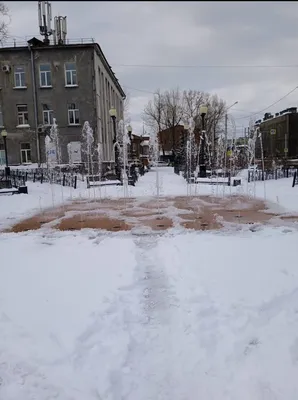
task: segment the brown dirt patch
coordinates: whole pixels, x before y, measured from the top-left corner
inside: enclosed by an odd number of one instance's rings
[[[62,231],[75,230],[79,230],[88,228],[91,229],[101,229],[114,232],[121,231],[126,231],[131,230],[132,226],[127,224],[122,220],[103,217],[98,216],[94,217],[90,216],[85,216],[81,217],[77,215],[69,218],[65,218],[59,223],[54,227]]]
[[[168,197],[158,201],[154,198],[144,200],[136,199],[107,199],[95,201],[82,200],[51,209],[20,222],[11,227],[10,232],[19,232],[38,229],[47,224],[57,230],[78,230],[86,228],[95,229],[101,229],[109,231],[128,231],[136,227],[148,227],[156,231],[164,231],[178,225],[187,229],[204,230],[219,229],[227,222],[239,224],[270,223],[277,220],[292,222],[298,222],[298,217],[289,215],[284,216],[264,212],[266,207],[264,202],[242,196],[235,196],[223,198],[217,198],[209,196],[186,197],[180,196],[178,197]],[[71,211],[71,215],[64,214]]]
[[[140,225],[148,227],[155,231],[160,231],[168,229],[172,227],[173,227],[173,222],[171,219],[164,217],[149,219],[144,219],[140,222],[142,223],[137,225],[141,226]]]
[[[204,230],[202,231],[209,230],[216,230],[222,228],[222,225],[214,221],[210,221],[210,222],[204,220],[200,220],[199,219],[195,220],[191,220],[183,222],[181,224],[184,228],[188,229],[199,230]]]
[[[50,217],[45,217],[45,218],[38,216],[31,218],[27,220],[22,221],[14,225],[12,228],[5,230],[5,232],[12,232],[16,233],[33,230],[37,230],[41,228],[44,224],[49,222],[53,219]]]

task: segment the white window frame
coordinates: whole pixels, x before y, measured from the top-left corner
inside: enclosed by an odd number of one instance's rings
[[[2,110],[2,106],[0,104],[0,128],[3,128],[4,126],[3,114]]]
[[[21,161],[22,164],[27,164],[32,163],[31,150],[32,152],[31,148],[31,144],[28,142],[24,142],[20,144]],[[26,149],[22,149],[22,145],[24,144],[29,144],[30,148]],[[25,153],[25,156],[26,160],[27,161],[23,162],[23,153]],[[30,152],[30,156],[28,161],[28,159],[28,152]]]
[[[65,64],[65,86],[68,87],[77,87],[78,85],[77,72],[76,63],[72,62],[68,62],[66,63]],[[75,65],[75,69],[68,69],[67,66],[69,64],[73,64]],[[70,83],[68,83],[68,72],[70,75]]]
[[[40,64],[39,67],[39,71],[40,87],[43,88],[51,88],[52,86],[52,76],[51,65],[48,63],[44,63],[46,64]],[[41,68],[43,66],[48,66],[49,68],[50,69],[46,71],[42,71]],[[43,85],[42,78],[43,76],[46,83],[46,84]],[[48,82],[49,80],[50,82],[50,83]]]
[[[53,110],[51,109],[43,109],[43,123],[45,126],[49,126],[53,125]],[[46,123],[46,118],[48,121],[48,123]],[[44,105],[43,106],[44,108]]]
[[[79,110],[76,106],[75,103],[71,103],[71,104],[68,104],[68,125],[72,126],[76,125],[80,125],[80,119]],[[76,114],[77,112],[78,122],[75,122],[76,118]],[[72,104],[75,106],[73,107],[75,108],[70,108]],[[71,122],[71,115],[72,117],[74,122]]]
[[[28,105],[26,104],[18,104],[17,107],[17,119],[18,123],[17,126],[29,126],[28,108]],[[27,110],[25,111],[19,111],[19,107],[26,107]],[[27,124],[26,121],[25,123],[26,119],[25,117],[27,113]],[[20,118],[22,118],[22,123],[20,123]]]
[[[27,88],[26,84],[26,80],[25,67],[21,65],[14,67],[14,88]],[[17,75],[19,80],[20,85],[17,85]],[[17,71],[18,68],[22,68],[22,71]]]

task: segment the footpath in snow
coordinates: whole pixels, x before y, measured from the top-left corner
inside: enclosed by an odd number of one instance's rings
[[[171,400],[224,399],[229,400],[298,399],[298,311],[297,228],[259,228],[253,232],[245,229],[238,232],[183,232],[158,236],[134,236],[130,234],[103,234],[98,231],[89,230],[74,232],[38,231],[19,234],[0,234],[0,399],[9,400],[55,399],[62,400]],[[53,194],[49,185],[31,184],[29,196],[0,197],[1,222],[27,215],[40,207],[51,206]],[[266,195],[271,202],[277,195],[281,207],[298,211],[298,206],[294,208],[296,192],[291,188],[290,180],[268,181]],[[162,195],[186,195],[186,185],[183,179],[173,174],[171,169],[161,168],[159,179]],[[142,177],[135,188],[130,188],[130,195],[143,197],[155,195],[155,171]],[[107,188],[104,196],[121,197],[123,188]],[[62,195],[61,188],[55,186],[54,193],[56,204]],[[262,197],[263,182],[256,184],[257,195]],[[90,195],[82,187],[74,196]],[[201,185],[199,191],[211,191],[215,189]],[[68,196],[65,188],[64,199]]]

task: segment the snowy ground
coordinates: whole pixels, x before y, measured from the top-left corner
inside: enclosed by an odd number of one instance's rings
[[[254,231],[244,228],[238,232],[171,232],[162,236],[133,236],[129,234],[105,234],[90,230],[65,233],[47,230],[17,234],[0,234],[0,399],[7,400],[83,400],[219,400],[269,400],[274,399],[293,400],[298,398],[298,287],[297,250],[298,232],[295,228],[273,227]],[[122,197],[123,188],[109,187],[87,191],[82,183],[78,190],[30,183],[28,195],[0,196],[0,225],[5,227],[20,218],[75,197]],[[291,188],[291,179],[265,182],[258,182],[255,187],[256,197],[263,197],[285,211],[298,211],[298,188]],[[187,195],[186,181],[173,174],[172,168],[159,168],[159,190],[162,195]],[[135,188],[129,187],[129,196],[149,196],[156,193],[155,172],[150,172],[140,179]],[[223,195],[223,188],[194,184],[191,193]],[[243,187],[225,188],[225,193],[251,193],[255,188],[244,183]]]

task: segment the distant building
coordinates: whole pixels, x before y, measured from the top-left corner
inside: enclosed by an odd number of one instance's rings
[[[45,162],[45,140],[55,117],[59,128],[62,162],[69,163],[67,145],[72,142],[77,146],[81,138],[81,132],[84,121],[88,121],[93,129],[96,143],[100,143],[102,147],[102,162],[109,162],[114,160],[113,144],[113,127],[109,112],[110,108],[115,107],[117,111],[117,119],[123,119],[123,102],[125,98],[125,94],[102,51],[99,45],[91,40],[72,44],[59,40],[58,44],[49,44],[34,38],[27,42],[26,46],[16,46],[0,48],[0,132],[4,127],[7,132],[8,159],[10,165]],[[4,162],[4,152],[2,139],[0,135],[0,164]]]
[[[178,126],[168,128],[158,133],[159,151],[159,155],[161,160],[168,160],[173,161],[175,152],[180,147],[181,141],[182,136],[187,134],[185,130],[183,125],[176,125]]]
[[[142,135],[132,134],[131,147],[131,160],[137,160],[141,162],[144,166],[148,166],[150,157],[150,137],[147,135]]]
[[[262,141],[264,158],[269,159],[283,160],[286,159],[298,159],[298,115],[296,106],[275,114],[274,117],[271,113],[266,113],[263,120],[258,120],[255,124],[259,127],[262,134]],[[260,143],[257,139],[256,146],[256,157],[261,159],[261,150]]]

